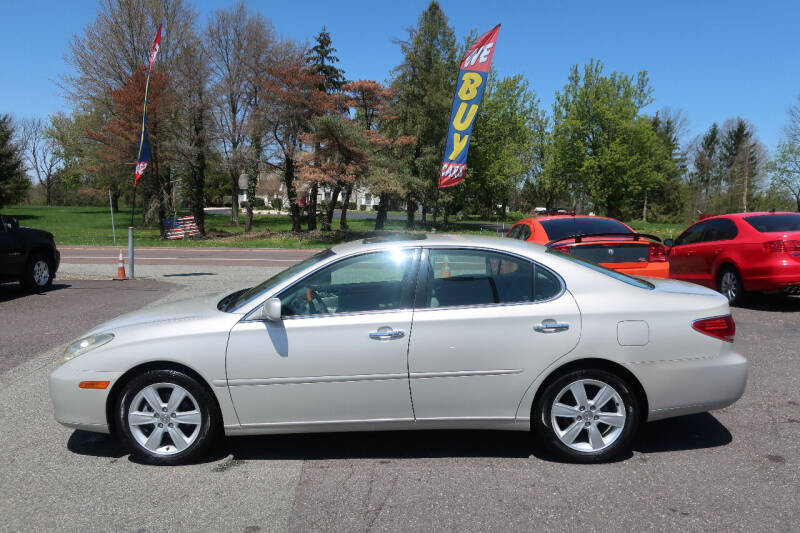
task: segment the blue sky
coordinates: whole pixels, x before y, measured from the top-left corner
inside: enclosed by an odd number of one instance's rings
[[[684,110],[689,120],[689,138],[705,130],[711,123],[739,115],[752,122],[765,147],[774,152],[786,119],[786,108],[797,99],[800,89],[798,24],[800,20],[800,3],[788,1],[599,1],[440,1],[460,39],[473,28],[483,32],[502,22],[494,63],[500,75],[525,74],[546,108],[551,107],[554,92],[564,86],[569,67],[593,57],[602,60],[608,69],[632,74],[640,70],[648,70],[656,99],[649,112],[665,106]],[[0,38],[0,110],[18,117],[43,116],[69,107],[60,95],[55,80],[68,69],[63,58],[69,36],[80,32],[94,18],[96,3],[89,0],[30,0],[23,2],[3,2]],[[328,27],[348,78],[386,80],[401,58],[396,40],[404,38],[428,2],[413,0],[399,2],[367,1],[251,1],[249,5],[271,19],[281,36],[308,41],[324,24]],[[232,6],[233,0],[195,0],[202,21],[214,8]]]

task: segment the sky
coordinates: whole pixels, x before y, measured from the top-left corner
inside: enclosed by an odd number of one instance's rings
[[[647,70],[656,100],[646,110],[649,114],[665,107],[684,111],[689,121],[686,142],[712,125],[740,115],[752,123],[763,144],[773,153],[780,139],[788,106],[797,101],[800,90],[800,53],[797,27],[800,20],[800,1],[741,1],[669,0],[603,1],[569,0],[531,1],[439,0],[460,41],[472,28],[482,33],[502,23],[493,63],[501,76],[523,73],[549,112],[556,92],[564,86],[570,66],[595,58],[603,62],[608,70],[631,74]],[[58,76],[70,71],[63,58],[71,35],[80,35],[95,16],[97,3],[90,0],[28,0],[20,3],[4,0],[0,12],[0,112],[23,118],[70,110],[57,85]],[[397,40],[403,40],[429,2],[425,0],[384,1],[341,0],[249,1],[248,5],[272,21],[280,36],[310,42],[323,25],[329,29],[347,78],[386,81],[402,59]],[[234,0],[196,0],[192,2],[203,22],[210,12],[233,5]]]

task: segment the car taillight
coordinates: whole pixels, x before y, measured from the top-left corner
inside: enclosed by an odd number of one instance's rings
[[[766,242],[763,245],[765,252],[770,253],[776,253],[797,251],[800,250],[800,241],[794,240],[775,240]]]
[[[565,245],[560,245],[562,246],[556,246],[552,248],[562,253],[569,254],[570,254],[570,247]]]
[[[733,343],[735,332],[735,324],[731,315],[725,315],[727,316],[709,318],[697,320],[692,323],[693,329],[713,337]]]
[[[659,244],[652,243],[649,245],[648,262],[663,262],[667,260],[665,251],[665,247]]]

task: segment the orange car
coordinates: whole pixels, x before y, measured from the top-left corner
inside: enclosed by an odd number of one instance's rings
[[[550,216],[536,216],[518,221],[509,231],[506,236],[512,238],[538,243],[579,258],[587,260],[626,274],[662,278],[669,278],[669,266],[664,247],[657,236],[637,233],[627,225],[615,219],[595,216],[575,215],[554,215]]]

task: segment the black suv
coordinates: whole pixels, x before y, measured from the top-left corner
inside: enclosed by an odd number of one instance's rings
[[[15,218],[0,214],[0,282],[11,281],[19,281],[27,288],[31,290],[44,290],[51,286],[60,262],[60,254],[56,247],[52,233],[44,231],[20,226]]]

